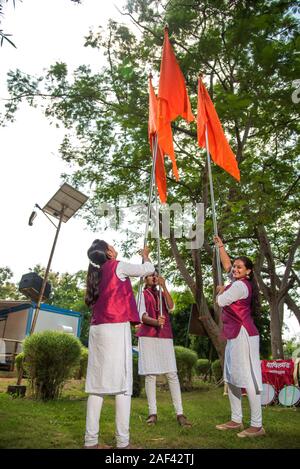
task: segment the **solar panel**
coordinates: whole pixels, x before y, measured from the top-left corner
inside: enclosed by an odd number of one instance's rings
[[[44,207],[43,211],[54,217],[59,219],[63,206],[64,208],[64,212],[62,220],[63,222],[67,222],[81,207],[87,200],[89,198],[79,191],[68,184],[64,183],[60,188],[48,202]]]

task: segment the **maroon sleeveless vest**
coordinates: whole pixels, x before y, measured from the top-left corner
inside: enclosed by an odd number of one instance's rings
[[[249,292],[247,299],[241,299],[229,305],[222,308],[223,334],[226,339],[232,339],[237,337],[239,333],[242,326],[244,326],[250,336],[260,335],[254,323],[253,318],[251,314],[251,309],[252,287],[251,283],[245,278],[241,279],[247,287]],[[232,284],[230,284],[224,289],[226,290],[230,288]]]
[[[116,269],[119,261],[113,260],[107,260],[102,267],[102,273],[99,285],[99,296],[92,309],[92,315],[91,324],[94,325],[108,323],[116,323],[131,322],[132,324],[136,324],[140,323],[139,316],[132,288],[131,283],[128,277],[124,281],[120,280],[116,273]]]
[[[165,299],[162,293],[162,312],[165,317],[165,323],[163,327],[164,328],[151,326],[146,324],[142,324],[137,332],[136,336],[141,337],[171,338],[173,338],[172,330],[170,321],[170,317],[165,303]],[[144,294],[146,311],[149,316],[154,319],[157,319],[160,313],[159,302],[159,291],[154,289],[154,291],[150,288],[145,288],[143,294]]]

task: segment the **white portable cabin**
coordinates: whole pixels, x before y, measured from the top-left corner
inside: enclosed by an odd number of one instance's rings
[[[12,369],[15,355],[22,350],[22,346],[21,342],[30,334],[30,330],[35,311],[36,305],[34,302],[26,301],[14,301],[0,300],[0,368]],[[69,333],[79,337],[81,329],[82,317],[81,313],[46,304],[42,304],[40,308],[39,315],[36,323],[34,332],[38,332],[46,330],[54,330]]]

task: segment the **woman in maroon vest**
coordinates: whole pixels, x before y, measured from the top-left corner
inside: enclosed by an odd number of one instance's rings
[[[224,370],[224,380],[228,385],[228,392],[231,408],[231,421],[215,426],[219,430],[242,429],[238,437],[256,437],[265,435],[265,431],[262,425],[261,399],[260,394],[262,390],[262,378],[259,351],[259,333],[254,323],[253,316],[258,313],[259,307],[258,288],[254,277],[252,261],[243,255],[235,259],[232,266],[231,261],[225,250],[223,243],[219,237],[215,237],[215,242],[220,250],[220,256],[224,269],[230,274],[231,284],[225,287],[217,286],[217,304],[222,307],[223,335],[227,342],[225,351]],[[243,431],[241,398],[242,394],[242,388],[246,389],[251,412],[251,425]]]
[[[169,313],[174,309],[174,305],[165,283],[164,277],[158,277],[158,273],[156,272],[151,275],[145,277],[145,286],[139,306],[140,317],[143,322],[136,335],[139,337],[139,374],[145,376],[145,388],[147,397],[149,413],[147,420],[148,425],[156,424],[157,420],[156,385],[156,376],[162,374],[166,376],[169,386],[174,407],[179,425],[186,427],[191,427],[191,424],[183,413],[183,409],[179,379],[178,379],[175,353],[173,343],[173,336]],[[160,283],[162,290],[162,315],[160,315],[160,295],[157,287]]]
[[[129,441],[129,426],[132,386],[132,349],[130,324],[138,324],[140,320],[129,276],[140,277],[153,272],[154,268],[148,257],[149,251],[146,247],[140,252],[145,263],[137,265],[116,261],[117,253],[113,247],[100,240],[95,240],[88,251],[88,257],[90,261],[87,277],[87,285],[85,301],[92,311],[91,324],[89,334],[89,355],[85,390],[89,395],[87,405],[87,411],[85,441],[85,448],[90,449],[107,448],[107,446],[98,444],[99,422],[104,395],[115,395],[116,411],[116,438],[117,448],[131,448]]]

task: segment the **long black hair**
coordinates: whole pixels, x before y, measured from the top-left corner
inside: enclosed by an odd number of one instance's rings
[[[106,253],[109,246],[104,240],[95,239],[87,252],[90,263],[88,268],[86,286],[85,302],[88,307],[93,306],[96,302],[99,296],[99,285],[101,278],[101,272],[103,264],[108,260]]]
[[[259,290],[257,282],[254,275],[254,266],[252,260],[245,256],[239,256],[233,260],[241,260],[244,264],[247,270],[248,269],[252,271],[246,277],[250,282],[252,286],[251,311],[251,315],[255,318],[259,317],[261,312],[261,308],[259,296]]]

